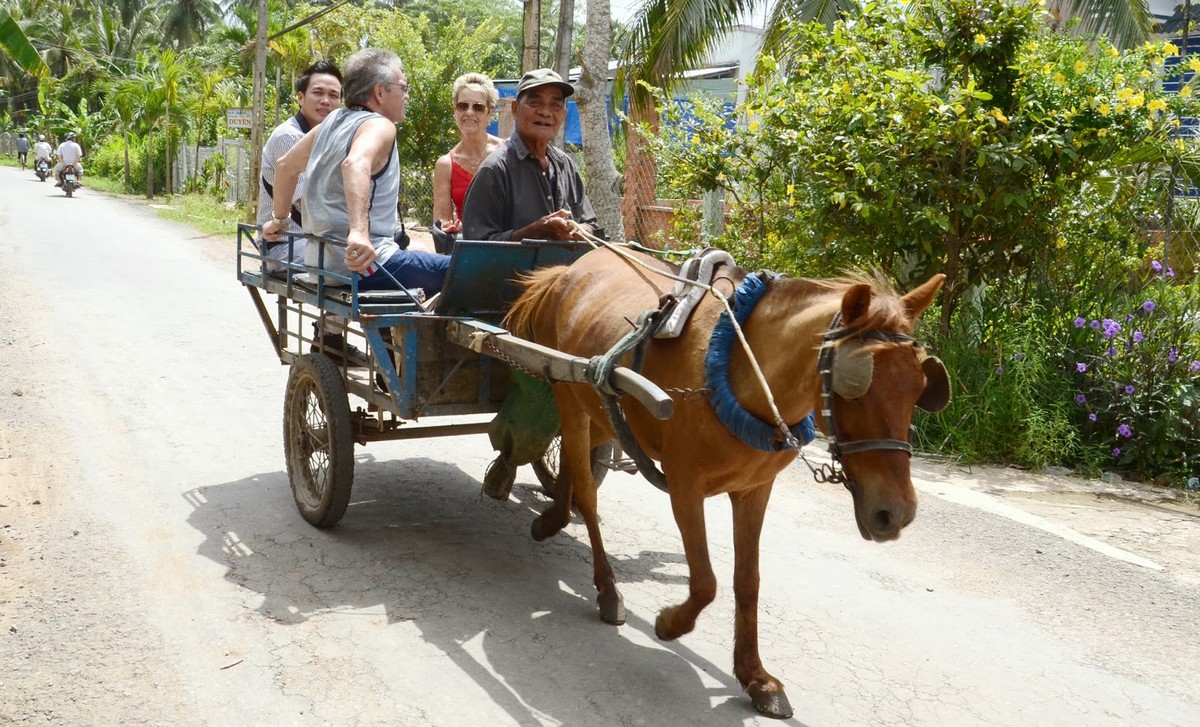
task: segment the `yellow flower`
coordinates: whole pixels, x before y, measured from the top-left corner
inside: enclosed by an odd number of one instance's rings
[[[1072,145],[1076,148],[1078,148],[1082,147],[1083,143],[1077,139],[1072,141]]]
[[[1177,46],[1170,42],[1166,42],[1163,47],[1163,53],[1168,56],[1174,56],[1179,54],[1179,50]]]
[[[1148,130],[1153,130],[1154,128],[1154,120],[1149,118],[1145,121],[1145,125]]]
[[[1074,70],[1076,74],[1082,74],[1087,68],[1087,63],[1082,60],[1078,60],[1074,66]]]
[[[1111,113],[1111,108],[1109,104],[1103,102],[1098,109],[1099,113],[1103,116],[1107,116]]]
[[[984,46],[987,42],[987,38],[982,34],[976,34],[974,38],[975,44],[979,46]]]
[[[1150,77],[1151,73],[1147,70],[1144,70],[1140,72],[1139,77],[1140,78],[1144,80]]]
[[[1049,73],[1052,69],[1053,68],[1052,64],[1048,63],[1044,65],[1042,69],[1044,73]]]
[[[794,184],[788,184],[786,190],[786,192],[789,197],[794,194]]]
[[[1128,99],[1128,105],[1132,108],[1137,108],[1142,106],[1144,102],[1144,96],[1141,92]]]
[[[1126,105],[1124,104],[1117,104],[1115,108],[1115,112],[1119,114],[1123,113],[1126,109]]]
[[[751,133],[757,132],[760,128],[760,124],[758,120],[753,120],[748,123],[748,128]]]
[[[1147,106],[1148,110],[1152,112],[1159,112],[1166,109],[1166,104],[1164,100],[1160,98],[1158,98],[1151,101]]]
[[[1108,136],[1108,129],[1104,128],[1097,129],[1097,136],[1102,138]]]
[[[1108,56],[1114,58],[1119,57],[1120,53],[1115,47],[1110,45],[1107,49],[1106,52]]]
[[[1193,93],[1191,88],[1188,84],[1181,87],[1181,88],[1178,94],[1179,98],[1189,98]]]
[[[956,114],[961,116],[965,111],[965,107],[961,104],[954,104],[952,107]]]
[[[1052,79],[1054,83],[1060,85],[1064,83],[1066,79],[1062,73],[1056,72]]]
[[[1125,80],[1123,74],[1118,73],[1114,75],[1113,79],[1114,87],[1118,87],[1123,85]]]
[[[1200,72],[1200,58],[1193,57],[1188,61],[1187,65],[1190,70],[1194,72]]]
[[[1134,95],[1134,90],[1127,88],[1122,88],[1117,92],[1116,96],[1117,100],[1123,102],[1127,100]]]
[[[1006,124],[1010,121],[1008,118],[1000,109],[993,107],[990,112],[993,117],[1000,122]]]

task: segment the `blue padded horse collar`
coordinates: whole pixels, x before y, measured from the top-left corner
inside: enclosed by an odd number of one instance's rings
[[[705,362],[706,387],[711,390],[710,402],[719,420],[743,443],[760,451],[779,452],[789,448],[780,428],[753,415],[738,402],[729,381],[728,369],[733,346],[737,335],[727,311],[722,313],[711,335]],[[766,275],[778,280],[778,275],[767,270],[746,276],[735,292],[733,310],[738,326],[744,326],[750,315],[766,291]],[[803,445],[812,441],[816,434],[811,411],[804,419],[788,428],[792,435]]]

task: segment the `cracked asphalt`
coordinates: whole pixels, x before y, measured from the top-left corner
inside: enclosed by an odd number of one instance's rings
[[[0,171],[0,725],[586,726],[763,725],[732,676],[732,552],[728,504],[716,498],[708,506],[709,541],[721,589],[691,635],[667,644],[653,637],[654,615],[685,596],[687,571],[666,497],[634,476],[611,473],[600,494],[605,536],[629,614],[625,626],[609,627],[597,619],[586,536],[579,522],[543,544],[529,539],[529,523],[546,502],[527,467],[507,503],[479,494],[490,450],[483,435],[359,446],[353,502],[339,527],[319,532],[298,517],[287,484],[280,436],[285,369],[278,365],[250,301],[234,278],[232,242],[157,219],[146,207],[85,190],[71,200],[13,168]],[[860,540],[844,489],[814,483],[803,464],[789,469],[776,485],[763,536],[760,630],[763,663],[786,684],[796,715],[784,723],[812,727],[859,725],[1200,725],[1200,626],[1200,513],[1195,505],[1154,490],[993,468],[964,469],[916,459],[920,510],[900,541],[882,546]]]

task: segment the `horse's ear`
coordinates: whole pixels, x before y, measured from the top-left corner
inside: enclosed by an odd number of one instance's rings
[[[902,301],[909,316],[910,320],[915,320],[931,303],[945,281],[945,274],[938,273],[931,277],[926,283],[911,291],[903,297]]]
[[[843,297],[841,313],[841,325],[845,327],[852,327],[856,321],[867,314],[871,305],[872,289],[869,284],[856,284],[847,289]]]
[[[948,406],[950,398],[950,385],[948,373],[943,363],[937,357],[929,356],[921,360],[921,366],[926,379],[926,385],[924,390],[916,403],[917,407],[932,413],[940,412]]]

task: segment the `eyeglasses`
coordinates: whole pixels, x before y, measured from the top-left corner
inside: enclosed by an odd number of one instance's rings
[[[470,103],[463,101],[455,103],[455,107],[458,112],[467,112],[468,110],[472,110],[476,113],[481,114],[488,110],[488,106],[482,103]]]
[[[408,93],[409,89],[409,85],[405,82],[385,82],[383,85],[390,87],[393,86],[399,87],[401,93],[404,94]]]

